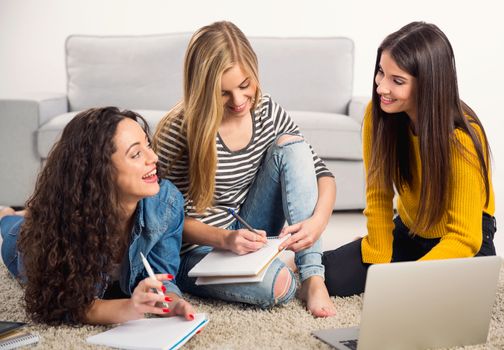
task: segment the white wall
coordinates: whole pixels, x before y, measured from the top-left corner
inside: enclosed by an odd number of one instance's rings
[[[137,1],[133,0],[0,0],[0,96],[14,95],[27,91],[65,92],[64,54],[63,47],[65,38],[70,34],[136,34],[186,31],[191,32],[204,25],[222,19],[231,20],[248,35],[287,36],[348,36],[355,41],[356,49],[354,94],[359,95],[371,95],[372,70],[376,48],[387,34],[414,20],[423,20],[437,24],[447,35],[453,45],[457,60],[461,97],[477,111],[487,129],[494,154],[494,182],[497,198],[497,218],[504,224],[504,210],[498,206],[504,194],[504,183],[498,179],[504,172],[504,152],[501,120],[504,116],[501,109],[503,94],[502,83],[504,79],[504,27],[502,23],[502,12],[498,8],[498,0],[460,1],[422,0],[385,1],[367,0],[340,1],[336,0],[259,0],[246,2],[237,0],[196,0],[186,1],[152,0]]]

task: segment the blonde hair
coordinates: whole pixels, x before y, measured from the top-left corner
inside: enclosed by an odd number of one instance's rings
[[[197,211],[201,212],[212,206],[215,187],[215,176],[217,164],[216,136],[223,117],[224,110],[221,89],[221,79],[224,72],[238,64],[243,71],[250,76],[251,82],[257,86],[252,111],[256,107],[261,93],[259,87],[257,57],[248,40],[240,29],[231,22],[221,21],[203,27],[194,33],[190,41],[185,55],[184,72],[184,97],[161,121],[158,126],[154,138],[154,149],[158,152],[159,145],[157,141],[161,132],[175,119],[182,119],[182,131],[187,141],[188,171],[189,179],[188,198]],[[185,150],[181,150],[181,154],[173,159],[169,159],[169,165],[162,176],[168,175],[171,167]]]

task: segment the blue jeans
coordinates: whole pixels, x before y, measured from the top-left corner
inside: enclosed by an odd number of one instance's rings
[[[269,148],[245,201],[240,210],[240,214],[252,227],[266,231],[268,236],[275,236],[279,234],[286,220],[290,225],[304,220],[312,216],[318,197],[318,187],[313,162],[313,155],[307,143],[301,139],[278,145],[278,136],[276,140]],[[289,290],[283,297],[276,300],[274,296],[274,287],[276,279],[280,271],[285,265],[281,260],[275,259],[269,267],[262,282],[252,283],[210,285],[199,286],[195,285],[195,278],[191,278],[186,275],[212,248],[207,246],[200,246],[195,249],[186,253],[182,256],[177,282],[182,291],[202,297],[221,299],[227,301],[248,303],[264,308],[279,304],[285,303],[294,297],[297,283],[292,283]],[[321,243],[319,239],[311,247],[295,253],[295,262],[298,268],[301,282],[314,275],[324,277],[324,267],[321,260],[322,256]],[[241,224],[236,221],[227,229],[234,230],[242,228]],[[291,271],[292,281],[296,280]]]
[[[17,248],[17,242],[19,227],[24,222],[24,217],[20,216],[5,216],[0,219],[0,232],[3,241],[2,243],[1,252],[2,260],[13,277],[20,278],[20,275],[22,264]]]
[[[326,278],[325,283],[330,295],[344,297],[355,295],[364,292],[369,264],[362,261],[362,255],[361,246],[362,238],[346,244],[334,250],[324,252],[323,262],[326,267]],[[440,238],[427,239],[416,235],[412,236],[409,229],[402,221],[399,215],[394,218],[393,242],[391,262],[410,261],[416,261],[426,254],[439,243]],[[495,218],[483,212],[482,225],[482,246],[476,256],[482,256],[495,255],[496,253],[493,241],[495,232],[497,230]]]

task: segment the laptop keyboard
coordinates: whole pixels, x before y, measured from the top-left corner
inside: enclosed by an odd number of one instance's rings
[[[357,343],[358,343],[357,339],[351,339],[353,340],[348,340],[340,341],[341,344],[346,346],[347,347],[352,350],[357,350]]]

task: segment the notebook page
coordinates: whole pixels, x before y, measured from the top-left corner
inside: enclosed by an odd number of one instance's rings
[[[147,349],[154,350],[177,349],[190,339],[195,333],[205,325],[208,321],[206,314],[195,314],[195,319],[192,321],[188,321],[181,317],[158,318],[142,319],[127,322],[107,331],[87,338],[87,342],[92,344],[108,346],[125,349]]]

